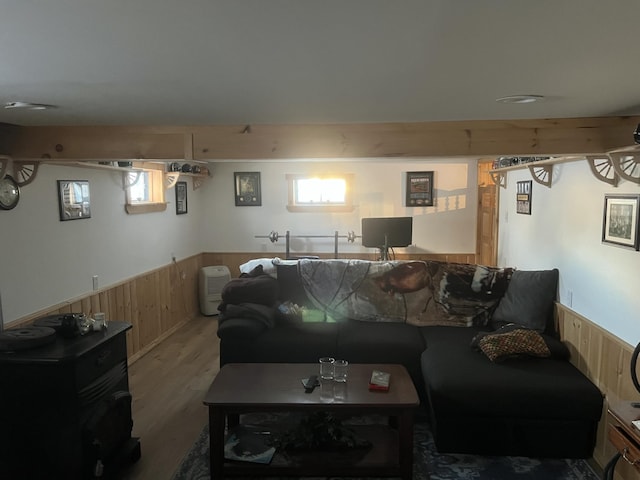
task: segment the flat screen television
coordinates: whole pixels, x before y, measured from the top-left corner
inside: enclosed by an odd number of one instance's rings
[[[362,245],[366,247],[380,249],[381,257],[382,260],[388,260],[388,249],[394,247],[406,247],[412,243],[412,217],[376,217],[374,218],[362,218]]]

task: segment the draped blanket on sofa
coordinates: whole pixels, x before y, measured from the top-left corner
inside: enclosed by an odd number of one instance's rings
[[[403,322],[419,325],[446,325],[465,326],[485,324],[506,290],[512,270],[477,265],[455,264],[433,261],[378,261],[354,260],[320,260],[304,259],[299,261],[299,275],[308,297],[318,306],[335,318],[350,318],[366,321]]]

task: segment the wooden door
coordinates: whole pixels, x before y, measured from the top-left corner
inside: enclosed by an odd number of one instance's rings
[[[483,265],[496,265],[497,261],[498,203],[499,187],[494,184],[489,173],[492,168],[493,160],[484,160],[482,159],[478,161],[478,202],[477,225],[477,243],[476,250],[477,258],[476,263]]]

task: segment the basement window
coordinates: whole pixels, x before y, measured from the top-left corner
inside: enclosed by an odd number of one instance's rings
[[[126,201],[125,210],[130,214],[146,213],[166,210],[164,187],[164,168],[161,166],[156,166],[149,167],[145,165],[144,169],[136,170],[125,173],[125,189]]]
[[[293,212],[353,212],[352,194],[353,174],[296,175],[288,173],[287,178],[289,194],[287,210]]]

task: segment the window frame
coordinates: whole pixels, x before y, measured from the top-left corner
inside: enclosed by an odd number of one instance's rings
[[[286,174],[288,189],[288,197],[287,210],[291,212],[302,212],[306,213],[315,212],[329,213],[352,212],[356,208],[353,204],[353,187],[355,175],[351,173],[324,173],[322,174]],[[345,204],[320,203],[312,205],[308,204],[296,204],[296,181],[303,179],[313,179],[311,178],[328,179],[333,179],[338,178],[346,181]]]
[[[131,171],[124,172],[125,178],[125,209],[128,214],[138,214],[164,211],[167,207],[165,192],[164,165],[152,165],[141,163],[134,163],[132,167],[141,171],[150,174],[150,181],[149,185],[151,201],[138,202],[130,200],[130,186],[127,181]]]

